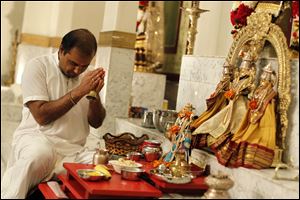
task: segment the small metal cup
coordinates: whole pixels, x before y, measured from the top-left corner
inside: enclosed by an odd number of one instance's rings
[[[153,119],[153,112],[149,111],[145,111],[144,114],[142,125],[143,127],[150,128],[154,128]]]

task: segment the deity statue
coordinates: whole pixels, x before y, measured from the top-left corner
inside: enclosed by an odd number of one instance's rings
[[[226,62],[223,65],[223,70],[221,79],[217,86],[215,90],[206,101],[207,109],[195,120],[191,123],[190,127],[192,131],[196,129],[204,122],[210,118],[218,112],[227,105],[228,105],[228,101],[225,97],[224,94],[228,89],[230,84],[233,79],[233,66],[232,66]],[[192,148],[206,147],[207,138],[207,134],[198,134],[193,136],[192,137]]]
[[[224,94],[225,98],[230,102],[226,106],[209,119],[203,123],[196,129],[192,133],[192,135],[203,134],[208,134],[207,139],[207,146],[215,151],[219,145],[223,144],[227,140],[230,138],[231,134],[235,132],[239,126],[240,123],[247,110],[247,105],[248,99],[251,95],[253,91],[255,85],[254,84],[256,69],[254,61],[256,58],[252,51],[242,52],[243,60],[239,69],[239,74],[232,82],[229,86],[229,88]]]
[[[164,160],[165,162],[169,162],[173,161],[176,152],[180,149],[185,151],[186,160],[188,158],[190,146],[191,146],[191,137],[190,124],[193,122],[194,118],[193,110],[194,110],[193,106],[191,104],[187,104],[183,109],[179,111],[178,116],[178,117],[175,122],[175,124],[167,131],[174,131],[173,134],[174,136],[172,140],[172,146],[170,151],[165,155]]]
[[[233,167],[237,167],[241,166],[249,168],[261,169],[270,167],[273,161],[274,153],[276,146],[276,128],[275,105],[275,100],[276,94],[274,87],[276,80],[275,72],[271,68],[270,64],[263,68],[263,72],[260,78],[260,84],[255,90],[251,100],[249,101],[247,113],[243,119],[237,131],[233,133],[232,139],[219,149],[216,154],[219,162],[227,166]]]

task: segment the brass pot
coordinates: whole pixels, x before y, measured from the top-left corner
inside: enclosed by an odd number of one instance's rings
[[[232,186],[233,188],[234,182],[227,176],[229,175],[221,174],[219,171],[218,174],[214,175],[211,175],[205,178],[205,182],[208,186],[209,188],[204,195],[204,198],[209,199],[229,199],[230,197],[228,191]]]
[[[103,164],[107,164],[109,159],[109,155],[108,150],[104,149],[102,149],[96,148],[96,151],[93,156],[93,163],[94,165]]]
[[[170,166],[171,172],[174,177],[182,177],[186,175],[187,171],[191,170],[190,169],[190,167],[188,163],[186,162],[185,157],[185,152],[181,151],[177,151],[175,155],[175,163],[171,164]]]

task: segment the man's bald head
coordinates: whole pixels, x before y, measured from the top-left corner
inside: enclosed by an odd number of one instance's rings
[[[64,53],[65,54],[69,52],[72,49],[76,47],[80,50],[81,53],[90,56],[94,56],[97,50],[97,44],[95,36],[88,30],[86,29],[77,29],[71,31],[64,36],[61,43],[60,50],[62,50]]]

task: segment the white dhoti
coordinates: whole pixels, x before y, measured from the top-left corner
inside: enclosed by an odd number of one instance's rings
[[[64,75],[59,67],[58,52],[49,55],[41,56],[31,60],[27,63],[22,76],[22,91],[23,101],[22,120],[14,134],[11,155],[8,162],[6,171],[3,175],[1,183],[1,198],[25,198],[29,190],[42,181],[49,180],[54,173],[63,171],[62,162],[72,162],[91,163],[92,157],[92,152],[83,151],[83,146],[90,131],[88,119],[89,107],[89,99],[83,98],[67,112],[54,121],[51,122],[46,125],[42,125],[38,124],[26,104],[31,101],[45,101],[49,102],[58,100],[78,86],[81,82],[82,74],[75,78],[70,78]],[[76,154],[78,152],[83,155]]]
[[[75,151],[73,155],[66,156],[60,155],[44,135],[35,133],[20,136],[13,141],[12,149],[6,170],[1,181],[1,199],[23,199],[27,196],[28,191],[41,182],[49,180],[54,174],[65,172],[62,165],[64,162],[92,163],[92,159],[93,151],[84,151],[82,146],[78,145],[78,151]]]

